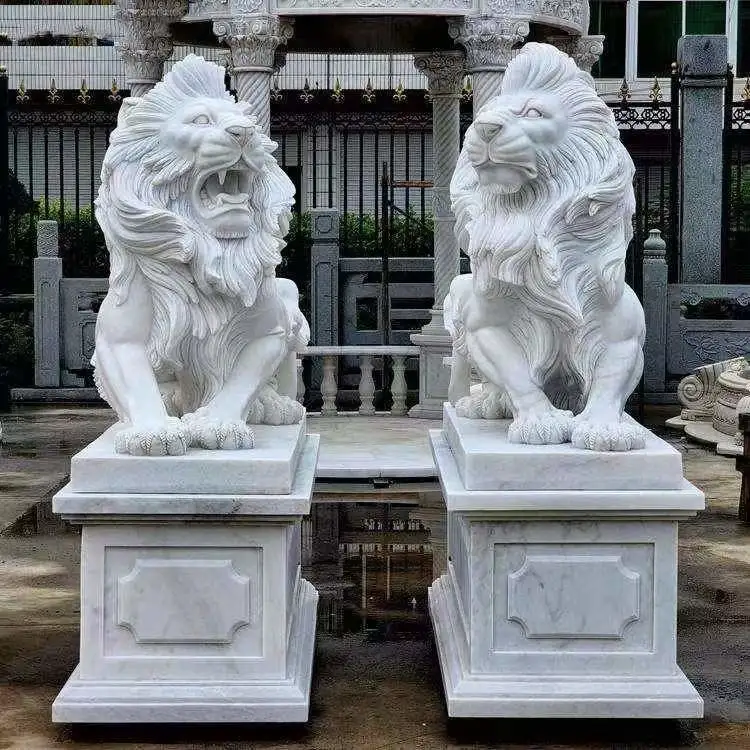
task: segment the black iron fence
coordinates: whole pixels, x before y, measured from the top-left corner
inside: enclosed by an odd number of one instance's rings
[[[311,94],[303,90],[272,93],[272,135],[279,144],[278,159],[297,186],[298,203],[284,269],[305,286],[309,269],[309,209],[332,206],[341,212],[342,256],[415,256],[431,254],[431,200],[432,158],[431,107],[423,91],[339,91]],[[36,220],[53,217],[60,223],[61,251],[66,275],[99,276],[107,275],[107,253],[92,210],[102,160],[124,91],[7,90],[7,78],[0,78],[0,186],[0,294],[31,292]],[[626,85],[612,106],[622,137],[636,164],[636,198],[635,237],[629,259],[629,279],[639,288],[640,249],[650,227],[659,226],[667,242],[671,281],[678,281],[678,190],[679,142],[675,77],[669,97],[655,84],[647,101],[633,102]],[[750,265],[742,261],[750,236],[750,86],[743,99],[728,106],[725,184],[726,208],[724,281],[750,281]],[[471,103],[468,91],[462,106],[462,127],[470,122]],[[390,186],[385,196],[381,187],[384,164]],[[388,224],[384,223],[384,196],[388,205]]]
[[[730,69],[728,76],[727,97],[725,101],[722,227],[722,276],[724,281],[735,283],[750,283],[750,259],[747,254],[750,249],[750,78],[745,85],[740,102],[733,102],[733,77]]]

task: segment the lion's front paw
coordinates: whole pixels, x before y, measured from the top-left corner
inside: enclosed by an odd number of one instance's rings
[[[645,447],[645,435],[643,430],[635,424],[623,422],[599,422],[582,419],[577,420],[571,436],[571,441],[576,448],[597,451],[627,451],[639,449]]]
[[[176,456],[185,454],[191,441],[188,431],[178,418],[169,418],[161,425],[142,428],[135,426],[130,426],[119,431],[115,436],[115,451],[120,454],[125,454],[137,456],[164,456],[171,455]]]
[[[251,408],[248,420],[254,424],[283,425],[298,424],[306,414],[303,405],[291,398],[277,393],[272,387],[266,387],[261,392]]]
[[[236,450],[254,448],[254,434],[250,427],[244,422],[235,420],[223,420],[197,412],[183,416],[182,421],[189,433],[191,446],[212,450]]]
[[[572,412],[554,409],[549,411],[515,419],[508,428],[508,442],[540,445],[560,444],[570,441],[574,420]]]
[[[495,389],[489,389],[485,388],[480,391],[459,399],[456,403],[456,412],[458,416],[473,419],[502,419],[512,417],[511,403],[507,394],[503,391]]]

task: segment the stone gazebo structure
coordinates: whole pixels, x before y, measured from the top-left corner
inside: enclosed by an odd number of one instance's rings
[[[174,43],[224,46],[229,51],[237,96],[252,103],[261,124],[269,131],[271,78],[284,65],[286,52],[413,53],[416,67],[425,73],[433,103],[433,186],[435,302],[431,320],[412,340],[420,346],[420,403],[410,412],[413,416],[441,418],[449,377],[442,358],[450,354],[450,339],[443,325],[442,302],[459,267],[459,248],[453,233],[453,217],[450,209],[449,184],[460,148],[459,104],[462,81],[467,72],[472,76],[475,112],[497,93],[513,50],[528,40],[549,41],[565,51],[589,72],[603,50],[603,36],[587,36],[589,17],[588,0],[344,0],[118,0],[125,37],[121,47],[131,93],[142,94],[162,78],[164,63],[171,57]]]

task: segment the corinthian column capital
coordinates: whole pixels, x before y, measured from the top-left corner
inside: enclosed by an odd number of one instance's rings
[[[443,96],[456,97],[460,95],[462,82],[466,72],[466,66],[464,54],[458,51],[442,51],[415,55],[414,60],[415,67],[427,76],[429,94],[433,97],[439,97]]]
[[[123,37],[118,46],[126,68],[127,83],[133,94],[142,94],[162,78],[164,64],[173,52],[173,44],[170,30],[170,24],[182,18],[188,11],[188,0],[119,0],[118,5],[117,18],[123,27]]]
[[[496,71],[504,71],[511,57],[512,48],[523,42],[529,32],[529,25],[527,21],[515,18],[481,15],[449,20],[449,33],[456,43],[461,45],[466,51],[467,65],[469,73]]]
[[[604,50],[604,35],[590,35],[578,36],[563,35],[559,36],[551,36],[547,38],[548,43],[552,44],[570,56],[582,70],[590,73],[593,66],[599,59]]]
[[[214,20],[213,31],[217,38],[228,46],[231,52],[232,65],[235,72],[248,71],[256,71],[273,72],[277,59],[277,48],[286,44],[293,34],[293,25],[289,19],[281,19],[277,16],[264,15],[262,16],[237,16],[225,19]]]

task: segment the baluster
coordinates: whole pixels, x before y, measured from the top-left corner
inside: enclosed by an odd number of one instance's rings
[[[393,378],[391,388],[393,402],[391,412],[392,416],[403,416],[407,414],[406,404],[407,390],[407,386],[405,376],[405,356],[399,355],[393,355],[392,360]]]
[[[306,390],[303,375],[303,361],[301,357],[296,357],[296,398],[299,403],[304,403],[304,398]]]
[[[359,387],[360,404],[359,411],[360,415],[375,415],[375,410],[373,400],[375,392],[375,387],[373,375],[372,355],[364,354],[360,356],[360,367],[361,377]]]
[[[321,385],[321,394],[323,398],[323,402],[321,410],[322,415],[328,416],[337,414],[336,399],[338,389],[336,379],[336,373],[338,361],[336,355],[327,355],[323,357],[323,379]]]

